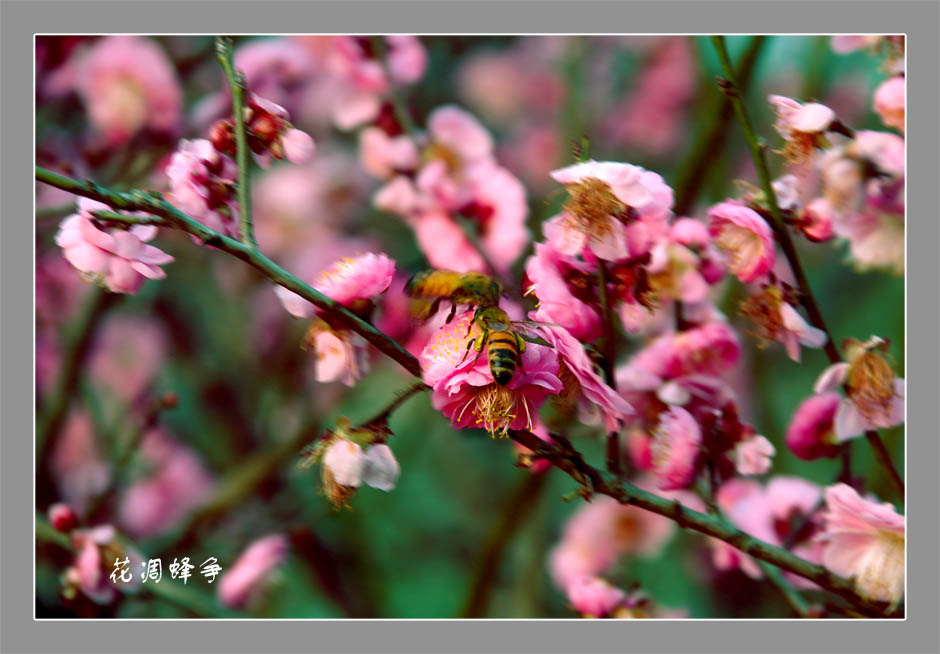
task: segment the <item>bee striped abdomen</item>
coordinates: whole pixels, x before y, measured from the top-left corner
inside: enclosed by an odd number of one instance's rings
[[[491,372],[496,382],[501,385],[507,385],[511,380],[517,367],[518,355],[518,348],[515,336],[511,333],[505,332],[498,332],[491,334],[488,343],[488,355]]]

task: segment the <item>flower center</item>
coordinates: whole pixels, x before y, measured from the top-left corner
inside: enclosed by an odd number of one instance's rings
[[[567,185],[569,198],[564,207],[564,223],[570,228],[576,229],[598,238],[605,236],[613,228],[611,217],[619,218],[628,214],[628,207],[615,196],[607,183],[595,178],[588,178],[580,182]]]
[[[870,419],[876,414],[889,414],[895,396],[894,381],[895,376],[891,367],[881,355],[872,351],[864,351],[853,360],[849,368],[846,386],[847,392],[852,400],[866,419]]]
[[[727,266],[734,272],[744,272],[749,261],[757,260],[757,254],[762,247],[762,242],[758,234],[748,229],[731,224],[724,225],[715,241],[715,245],[725,254]]]
[[[750,332],[759,340],[759,347],[765,348],[776,340],[776,336],[784,329],[780,310],[782,305],[782,294],[779,288],[775,286],[769,286],[760,292],[749,297],[740,304],[739,310],[742,315],[750,319],[757,330]]]
[[[476,397],[476,423],[483,426],[493,437],[506,437],[510,424],[516,419],[516,393],[503,386],[493,383],[483,388]],[[531,428],[531,422],[527,428]]]

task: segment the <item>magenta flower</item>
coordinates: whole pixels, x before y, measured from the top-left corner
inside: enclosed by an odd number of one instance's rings
[[[882,83],[875,92],[874,99],[874,108],[886,125],[893,127],[904,133],[905,129],[905,76],[895,76]]]
[[[593,275],[593,271],[583,270],[587,266],[572,258],[564,257],[545,243],[535,243],[535,252],[526,262],[525,272],[530,284],[528,292],[533,293],[538,300],[537,310],[531,316],[533,320],[560,325],[569,331],[574,337],[588,343],[599,338],[602,332],[601,320],[597,310],[588,303],[575,295],[575,288],[566,282],[565,275],[569,273],[580,280],[586,281]],[[586,284],[581,284],[582,290],[577,291],[585,300],[589,299],[596,303],[595,299],[587,297],[588,293],[593,293],[593,287]]]
[[[181,120],[183,103],[182,92],[172,63],[160,47],[151,39],[137,36],[113,35],[103,37],[93,45],[79,65],[75,81],[77,90],[88,111],[91,123],[103,137],[107,145],[112,147],[121,145],[144,128],[172,134],[177,131]]]
[[[135,294],[147,279],[162,279],[167,275],[159,266],[172,262],[175,258],[146,243],[156,236],[158,228],[152,225],[135,225],[126,230],[115,228],[109,230],[99,226],[91,212],[98,210],[112,211],[107,205],[84,198],[78,200],[79,213],[68,216],[61,224],[56,237],[56,244],[63,248],[63,254],[72,266],[113,292]]]
[[[666,233],[673,200],[673,193],[660,176],[637,166],[613,162],[599,162],[591,160],[553,171],[552,178],[566,186],[570,196],[561,213],[546,224],[544,230],[549,243],[561,253],[572,256],[580,254],[586,248],[599,258],[612,261],[640,255],[649,251],[655,241]]]
[[[505,385],[496,384],[490,369],[486,347],[477,353],[472,346],[468,350],[468,342],[480,336],[479,326],[471,323],[474,312],[470,311],[462,314],[431,337],[420,356],[425,382],[433,387],[432,405],[447,417],[455,428],[482,427],[494,436],[505,435],[511,429],[532,429],[536,421],[536,411],[549,394],[558,394],[564,387],[558,377],[559,363],[556,353],[550,348],[530,342],[520,357],[520,365],[510,382]]]
[[[710,220],[709,230],[714,239],[715,244],[723,253],[727,268],[743,282],[750,283],[765,275],[772,270],[774,263],[774,241],[771,229],[764,219],[752,209],[733,201],[725,201],[709,209],[708,213]]]
[[[282,534],[271,534],[253,542],[245,549],[232,566],[221,575],[217,593],[219,600],[222,604],[231,608],[239,608],[251,603],[257,598],[274,570],[282,564],[288,552],[289,544],[287,537]]]
[[[662,490],[680,490],[690,485],[694,480],[701,454],[702,434],[700,427],[691,414],[681,407],[674,406],[660,416],[659,423],[653,434],[653,441],[651,447],[658,487]]]
[[[796,410],[786,434],[787,445],[800,459],[811,460],[823,457],[834,457],[840,450],[834,427],[835,416],[841,402],[841,396],[835,392],[827,392],[807,398]]]
[[[539,333],[552,345],[565,368],[573,375],[578,387],[578,395],[579,415],[585,424],[596,424],[602,420],[606,431],[612,432],[617,430],[626,417],[635,413],[627,401],[603,381],[596,371],[581,342],[563,327],[547,325],[539,329]]]
[[[859,593],[872,599],[897,604],[904,597],[905,565],[905,519],[888,503],[879,504],[861,497],[853,488],[845,484],[837,484],[826,489],[825,529],[820,538],[824,544],[822,559],[824,565],[837,574],[854,578]]]
[[[792,163],[799,164],[806,162],[817,149],[828,144],[824,137],[825,133],[836,119],[835,112],[827,106],[817,103],[808,103],[804,105],[788,97],[777,95],[771,95],[767,98],[775,110],[778,118],[775,127],[785,141],[785,155]]]

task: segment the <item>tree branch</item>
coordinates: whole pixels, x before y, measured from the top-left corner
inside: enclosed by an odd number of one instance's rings
[[[217,36],[216,41],[216,54],[225,74],[231,92],[233,113],[235,126],[236,160],[238,171],[238,179],[237,192],[239,204],[240,230],[240,240],[247,245],[257,249],[257,243],[253,234],[250,176],[251,154],[247,143],[244,94],[247,89],[244,74],[234,69],[232,41],[230,37]]]
[[[759,140],[748,117],[723,37],[711,36],[712,41],[720,62],[724,79],[719,79],[719,85],[731,100],[751,152],[760,183],[769,206],[771,217],[769,223],[774,232],[794,275],[799,291],[801,304],[805,307],[812,325],[826,333],[827,339],[824,349],[831,363],[838,363],[842,360],[813,295],[795,247],[781,213],[765,158],[766,145]],[[903,500],[905,491],[903,479],[894,466],[877,432],[871,429],[865,432],[866,438],[874,449],[880,463],[886,468]]]
[[[36,179],[72,193],[100,201],[120,210],[143,211],[162,217],[169,227],[177,228],[195,236],[204,243],[226,252],[247,263],[279,285],[299,295],[325,312],[344,326],[356,332],[415,376],[421,376],[421,368],[417,359],[395,341],[336,302],[291,274],[266,257],[254,247],[220,234],[185,214],[162,198],[159,194],[136,191],[128,193],[118,192],[104,188],[93,182],[81,182],[36,166]]]

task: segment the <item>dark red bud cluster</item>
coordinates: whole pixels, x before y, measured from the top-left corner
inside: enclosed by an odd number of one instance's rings
[[[225,119],[216,122],[210,129],[209,139],[217,151],[234,158],[236,153],[235,129],[232,121]]]

